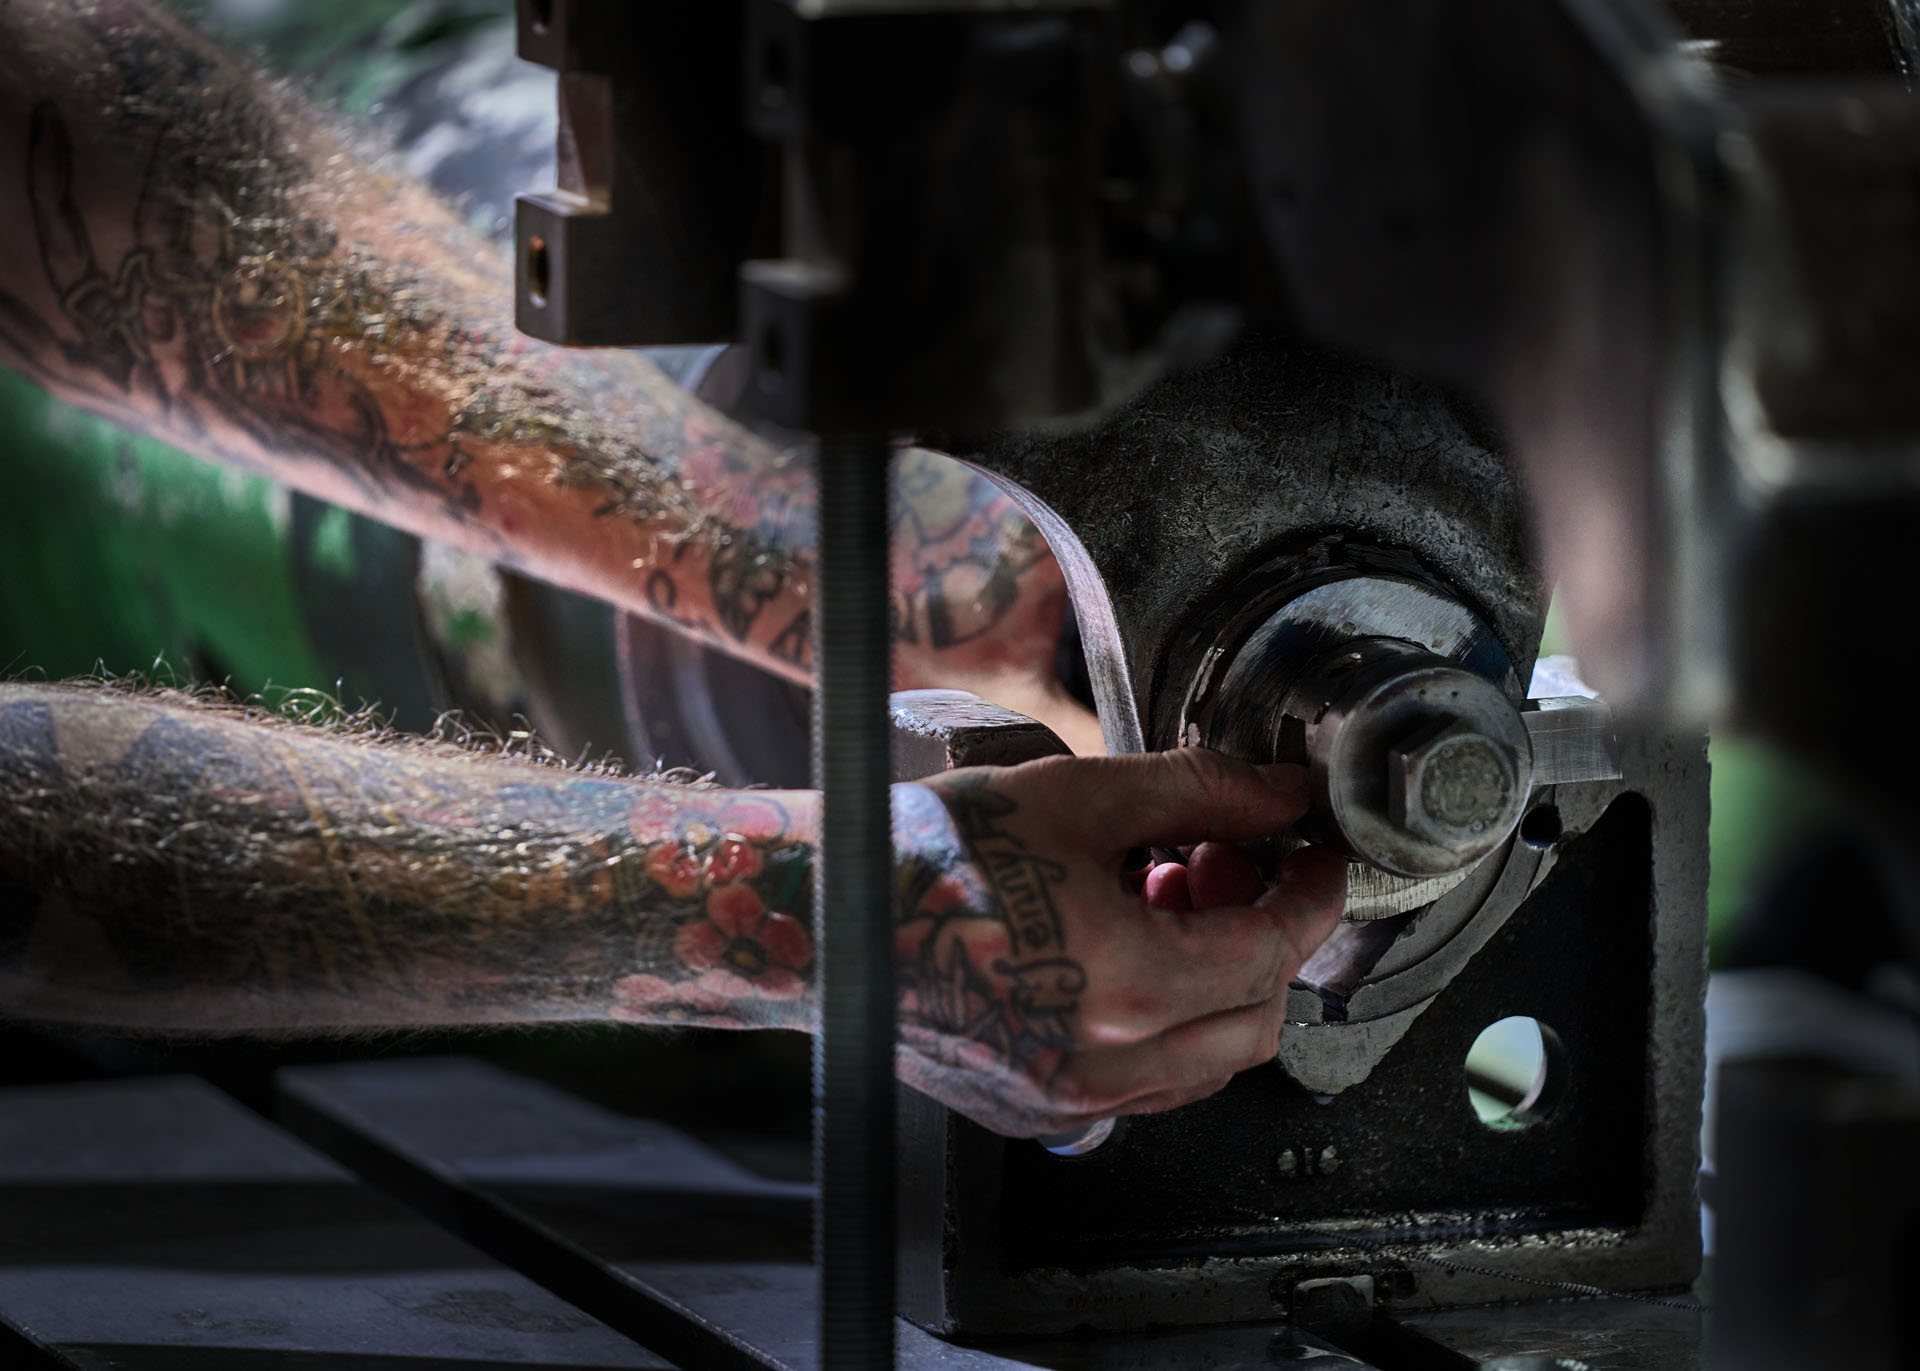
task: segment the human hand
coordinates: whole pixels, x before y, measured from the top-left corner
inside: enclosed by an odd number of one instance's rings
[[[1024,1137],[1072,1131],[1108,1116],[1167,1110],[1211,1094],[1242,1069],[1273,1059],[1281,1030],[1288,982],[1338,922],[1345,896],[1345,862],[1334,853],[1306,847],[1287,857],[1270,889],[1231,844],[1271,836],[1300,819],[1308,803],[1305,771],[1292,765],[1258,768],[1199,748],[1104,759],[1048,758],[1016,767],[966,769],[895,789],[895,837],[901,889],[897,933],[902,1079],[997,1132]],[[1131,848],[1198,844],[1179,878],[1156,868],[1145,889],[1122,868]]]

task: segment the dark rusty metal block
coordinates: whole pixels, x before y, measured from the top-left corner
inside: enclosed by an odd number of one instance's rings
[[[705,0],[697,4],[592,0],[519,0],[520,54],[559,73],[558,188],[519,197],[516,216],[516,323],[521,330],[549,341],[579,345],[706,343],[737,336],[737,264],[773,249],[771,156],[740,122],[744,15],[741,0]]]
[[[1070,755],[1070,749],[1046,725],[964,691],[931,689],[895,692],[891,697],[893,764],[895,779],[913,780],[948,770],[972,766],[1004,766],[1053,755]]]
[[[930,1328],[964,1334],[1286,1318],[1299,1282],[1370,1277],[1383,1314],[1488,1301],[1549,1298],[1577,1288],[1684,1288],[1698,1271],[1697,1166],[1703,980],[1705,767],[1699,740],[1626,739],[1622,781],[1544,792],[1563,825],[1548,873],[1514,909],[1463,931],[1468,958],[1411,1009],[1369,1021],[1339,1022],[1296,1023],[1287,1030],[1316,1059],[1382,1033],[1398,1039],[1358,1081],[1327,1095],[1299,1084],[1281,1064],[1244,1073],[1220,1095],[1168,1115],[1135,1118],[1114,1142],[1080,1157],[1055,1156],[1033,1142],[1007,1141],[903,1094],[904,1212],[910,1225],[901,1266],[905,1312]],[[1465,1056],[1481,1029],[1512,1014],[1533,1016],[1554,1035],[1550,1069],[1563,1073],[1551,1107],[1510,1127],[1484,1125],[1468,1101]]]

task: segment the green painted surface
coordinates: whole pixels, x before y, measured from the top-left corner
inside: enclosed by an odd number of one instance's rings
[[[309,538],[308,556],[316,568],[323,570],[342,582],[351,582],[357,573],[357,558],[353,542],[353,520],[347,510],[337,507],[328,507],[315,525]]]
[[[246,47],[260,50],[278,70],[313,79],[333,104],[345,114],[358,117],[372,112],[389,92],[436,66],[449,42],[476,28],[513,22],[512,0],[333,0],[323,5],[307,0],[279,0],[239,5],[174,0],[174,5],[200,25]]]
[[[53,401],[24,380],[0,369],[0,546],[6,553],[0,581],[0,666],[8,676],[36,670],[54,678],[94,671],[151,671],[158,662],[185,676],[230,680],[238,690],[317,685],[327,680],[303,629],[284,544],[290,497],[271,482],[218,468]]]
[[[1743,910],[1802,842],[1835,825],[1842,810],[1837,796],[1824,781],[1793,763],[1769,745],[1730,735],[1716,735],[1710,744],[1712,813],[1709,840],[1712,869],[1709,890],[1709,928],[1714,965],[1720,965]]]

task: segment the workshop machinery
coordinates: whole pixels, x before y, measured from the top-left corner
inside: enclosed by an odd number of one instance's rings
[[[1920,512],[1911,448],[1920,395],[1920,135],[1912,0],[516,0],[521,53],[559,73],[558,187],[522,199],[515,236],[520,326],[561,344],[684,346],[682,376],[750,422],[815,434],[822,483],[816,755],[827,792],[817,1186],[768,1179],[675,1131],[464,1060],[284,1069],[263,1104],[304,1145],[193,1081],[13,1089],[0,1116],[0,1354],[64,1366],[214,1367],[296,1342],[315,1356],[685,1367],[1224,1367],[1644,1371],[1707,1366],[1699,1217],[1706,788],[1702,726],[1732,724],[1780,742],[1846,787],[1917,932],[1911,732],[1859,709],[1860,679],[1908,680],[1913,649],[1888,610]],[[899,439],[956,453],[1004,485],[1044,533],[1068,577],[1090,691],[1114,751],[1197,745],[1309,765],[1316,803],[1302,834],[1350,857],[1349,914],[1291,988],[1280,1058],[1186,1109],[1036,1141],[1002,1139],[893,1084],[886,782],[1061,750],[1038,724],[953,692],[885,693],[884,465]],[[1809,1062],[1744,1067],[1721,1092],[1714,1367],[1903,1367],[1914,1355],[1898,1314],[1915,1209],[1903,1162],[1920,1139],[1913,1087]],[[798,693],[767,681],[742,705],[728,663],[624,621],[595,649],[618,667],[627,740],[670,761],[803,756]],[[532,690],[579,719],[593,663],[553,651]],[[1591,685],[1537,653],[1552,586]],[[1518,1024],[1534,1049],[1518,1078],[1490,1078],[1479,1045]],[[237,1232],[272,1289],[235,1267]]]
[[[1681,4],[1671,14],[1635,0],[1295,0],[1272,2],[805,0],[688,6],[522,1],[523,52],[561,73],[560,189],[520,203],[520,324],[542,338],[583,344],[742,341],[754,413],[821,436],[819,759],[828,794],[827,880],[868,862],[872,881],[823,900],[824,1032],[819,1041],[823,1365],[877,1365],[891,1344],[888,1016],[880,868],[883,641],[870,565],[889,434],[963,454],[1017,497],[1066,569],[1107,744],[1117,751],[1199,744],[1311,765],[1316,810],[1304,831],[1354,859],[1356,907],[1292,992],[1288,1046],[1213,1100],[1097,1138],[1007,1144],[911,1099],[903,1105],[904,1311],[956,1336],[1293,1318],[1392,1362],[1417,1310],[1580,1293],[1653,1291],[1647,1307],[1683,1306],[1700,1261],[1694,1183],[1701,1070],[1703,761],[1690,725],[1737,722],[1835,772],[1905,860],[1915,831],[1908,741],[1840,717],[1861,644],[1885,642],[1864,587],[1901,584],[1914,487],[1920,114],[1909,91],[1915,18],[1906,5]],[[1542,1022],[1550,1092],[1493,1130],[1469,1111],[1458,1065],[1480,1027],[1522,1012]],[[1597,705],[1524,705],[1550,577],[1592,679],[1628,717],[1616,740]],[[896,702],[908,734],[943,737],[934,702]]]

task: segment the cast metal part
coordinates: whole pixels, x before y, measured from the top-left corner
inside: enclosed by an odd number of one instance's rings
[[[1143,124],[1111,114],[1173,68],[1128,59],[1105,15],[1061,6],[853,15],[756,3],[749,12],[746,105],[754,128],[782,145],[782,256],[747,266],[741,324],[762,398],[786,422],[836,432],[942,433],[1011,491],[1050,541],[1072,589],[1109,747],[1127,752],[1181,742],[1183,702],[1232,612],[1271,588],[1378,573],[1444,591],[1504,659],[1494,668],[1456,661],[1416,635],[1341,633],[1411,642],[1436,681],[1475,676],[1513,711],[1545,609],[1516,477],[1471,402],[1343,355],[1251,334],[1222,352],[1194,311],[1258,308],[1264,292],[1248,280],[1242,181],[1300,316],[1331,336],[1360,268],[1363,295],[1342,335],[1444,373],[1447,347],[1500,374],[1494,397],[1536,471],[1564,451],[1596,451],[1618,521],[1568,543],[1563,504],[1548,503],[1548,539],[1632,558],[1658,541],[1645,491],[1660,434],[1692,431],[1646,340],[1681,335],[1693,321],[1688,234],[1657,242],[1657,211],[1624,226],[1597,204],[1568,224],[1575,266],[1488,236],[1487,178],[1425,173],[1491,147],[1510,176],[1517,241],[1552,247],[1556,188],[1594,159],[1424,116],[1435,88],[1400,77],[1439,68],[1443,94],[1487,75],[1474,44],[1507,37],[1492,77],[1519,72],[1554,132],[1611,122],[1588,192],[1625,188],[1629,217],[1662,193],[1609,61],[1646,34],[1589,51],[1595,0],[1558,7],[1471,0],[1478,23],[1433,0],[1310,1],[1237,10],[1249,22],[1215,46],[1250,66],[1188,83]],[[1562,788],[1612,800],[1596,818],[1552,796],[1559,817],[1453,871],[1430,857],[1510,823],[1533,733],[1515,715],[1479,737],[1513,749],[1513,788],[1457,816],[1445,756],[1404,735],[1380,740],[1378,814],[1409,840],[1393,859],[1460,884],[1325,978],[1302,1017],[1323,1041],[1393,1043],[1343,1090],[1313,1093],[1276,1068],[1245,1074],[1214,1100],[1129,1128],[1130,1142],[1069,1159],[1003,1143],[941,1113],[906,1127],[902,1158],[914,1172],[907,1304],[929,1327],[976,1332],[1262,1318],[1296,1281],[1374,1277],[1383,1301],[1441,1303],[1525,1294],[1499,1275],[1632,1287],[1688,1280],[1698,1261],[1688,1182],[1697,1126],[1698,884],[1673,856],[1699,833],[1701,772],[1690,743],[1638,739],[1622,749],[1622,784]],[[1581,1077],[1546,1119],[1498,1140],[1434,1080],[1456,1071],[1488,1010],[1548,1017]],[[1378,232],[1405,232],[1407,214],[1369,202],[1353,224],[1349,154],[1394,143],[1410,110],[1423,168],[1391,164],[1394,185],[1441,186],[1470,232],[1421,238],[1382,274]],[[1248,132],[1217,185],[1182,198],[1141,135],[1206,124],[1217,102]],[[1649,270],[1612,291],[1609,251],[1676,254],[1681,289]],[[1297,1154],[1339,1163],[1298,1170],[1283,1198],[1267,1162],[1289,1132]],[[1212,358],[1141,391],[1186,339]],[[1580,81],[1544,76],[1532,52],[1571,49]],[[1388,747],[1401,747],[1402,819],[1393,826]],[[1105,417],[1072,433],[1034,423],[1092,408]],[[1185,257],[1168,249],[1201,223],[1215,245]],[[1336,98],[1354,139],[1332,145],[1324,109]],[[1644,575],[1594,612],[1642,605]],[[1599,366],[1563,345],[1590,338],[1605,323]],[[1505,311],[1455,307],[1458,280]],[[1433,801],[1404,787],[1435,764]],[[1407,51],[1377,62],[1382,24]],[[1172,1154],[1206,1156],[1208,1166],[1166,1169]],[[1453,161],[1420,142],[1443,127]],[[1113,167],[1116,144],[1153,169]],[[1591,574],[1572,592],[1595,605]],[[1506,105],[1479,93],[1468,112]]]
[[[1505,649],[1472,610],[1405,574],[1322,572],[1316,582],[1264,585],[1259,572],[1202,657],[1181,705],[1178,739],[1256,761],[1288,760],[1309,765],[1315,812],[1302,827],[1303,836],[1336,846],[1351,858],[1349,920],[1384,918],[1426,905],[1447,891],[1465,870],[1501,844],[1519,820],[1532,763],[1531,740],[1508,696],[1520,688]],[[1424,771],[1440,735],[1460,725],[1487,742],[1505,785],[1496,813],[1483,819],[1480,830],[1448,831],[1417,789],[1411,811],[1405,803],[1406,768]],[[1443,775],[1436,780],[1436,806],[1448,799]]]
[[[1079,1157],[994,1137],[910,1092],[902,1092],[907,1242],[902,1263],[903,1310],[936,1331],[1027,1332],[1298,1317],[1286,1297],[1297,1281],[1371,1277],[1395,1319],[1432,1308],[1579,1293],[1683,1287],[1698,1269],[1699,1235],[1694,1190],[1698,1153],[1705,862],[1698,843],[1707,805],[1701,741],[1623,736],[1620,780],[1553,787],[1533,797],[1558,812],[1560,835],[1545,847],[1517,838],[1401,933],[1337,1014],[1316,990],[1294,987],[1278,1066],[1244,1072],[1221,1094],[1169,1114],[1133,1117],[1124,1136]],[[1463,1062],[1480,1029],[1510,1015],[1529,1015],[1553,1031],[1568,1089],[1522,1127],[1484,1125],[1468,1102]],[[1167,1166],[1168,1156],[1205,1156],[1205,1166]],[[1341,933],[1368,937],[1376,924],[1342,926]]]
[[[1499,845],[1518,823],[1532,766],[1531,742],[1512,702],[1488,680],[1402,640],[1363,636],[1311,659],[1279,704],[1275,759],[1308,763],[1317,811],[1302,828],[1304,835],[1332,842],[1357,860],[1412,879],[1462,871]],[[1233,672],[1222,690],[1233,689]]]

